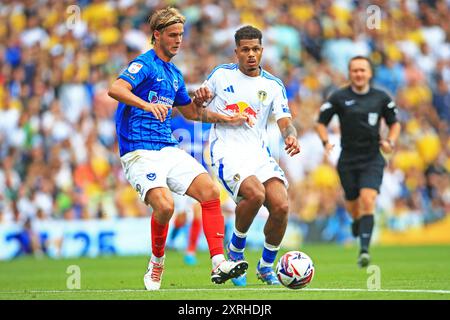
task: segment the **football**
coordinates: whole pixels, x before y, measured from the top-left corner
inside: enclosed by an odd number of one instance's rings
[[[289,251],[282,256],[279,260],[276,269],[277,276],[282,285],[288,288],[293,289],[300,289],[306,287],[312,280],[314,276],[315,271],[313,262],[310,257],[306,254],[300,251]]]

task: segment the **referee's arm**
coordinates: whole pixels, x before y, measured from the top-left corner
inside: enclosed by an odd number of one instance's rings
[[[399,122],[395,122],[390,125],[388,125],[389,127],[389,131],[386,139],[380,141],[380,147],[384,153],[389,153],[393,152],[396,144],[396,142],[400,134],[401,130],[401,125]]]
[[[330,152],[335,145],[330,144],[328,138],[328,131],[327,126],[333,116],[336,112],[336,108],[329,100],[321,106],[318,120],[315,126],[315,130],[317,133],[325,149],[326,153]]]
[[[316,124],[315,128],[318,135],[324,146],[328,141],[328,131],[327,126],[326,126],[322,123],[316,123]]]
[[[395,103],[387,94],[383,107],[383,117],[389,129],[386,139],[382,139],[380,142],[380,147],[382,151],[386,153],[390,153],[394,151],[396,143],[400,134],[401,130],[401,125],[398,121],[397,116],[398,111]]]

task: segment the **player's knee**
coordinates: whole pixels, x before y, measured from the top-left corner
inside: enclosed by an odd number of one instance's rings
[[[278,210],[279,214],[285,217],[287,217],[289,212],[289,204],[288,202],[284,202],[282,203],[278,206]]]
[[[165,224],[169,222],[174,212],[174,203],[171,199],[161,198],[157,200],[159,201],[154,201],[152,205],[152,208],[155,215],[156,215],[159,222]]]
[[[212,200],[220,198],[220,191],[219,187],[215,184],[212,184],[209,189],[209,198]]]
[[[158,213],[159,221],[164,224],[165,224],[169,223],[174,211],[174,207],[169,204],[162,206],[156,210],[154,211]]]
[[[202,198],[201,201],[206,201],[218,199],[220,196],[220,191],[217,185],[213,183],[203,188],[202,188],[200,197]]]
[[[249,201],[250,201],[256,205],[260,206],[264,203],[265,199],[265,190],[263,189],[257,188],[253,188],[247,192],[245,196],[245,198]]]
[[[372,195],[362,195],[360,198],[360,206],[361,214],[367,213],[372,211],[374,210],[376,197]]]
[[[289,212],[289,206],[288,202],[283,202],[278,204],[277,204],[271,208],[270,213],[274,215],[274,217],[282,222],[283,222],[286,220],[287,220]]]

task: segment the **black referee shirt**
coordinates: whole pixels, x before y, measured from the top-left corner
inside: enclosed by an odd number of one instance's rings
[[[383,116],[387,125],[390,126],[397,121],[397,108],[395,102],[391,99],[387,93],[381,90],[371,87],[366,94],[357,94],[348,86],[334,92],[329,98],[321,107],[318,122],[327,126],[335,113],[337,114],[340,122],[341,136],[341,145],[342,149],[341,158],[360,160],[373,156],[379,152],[380,132],[380,121]]]

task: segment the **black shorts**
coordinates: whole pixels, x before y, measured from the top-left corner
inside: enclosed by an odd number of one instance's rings
[[[378,193],[382,182],[384,168],[386,163],[382,155],[378,152],[375,156],[370,159],[356,163],[353,163],[347,159],[339,159],[337,167],[341,183],[345,193],[345,199],[351,201],[357,199],[359,196],[360,189],[365,188],[375,189]]]

